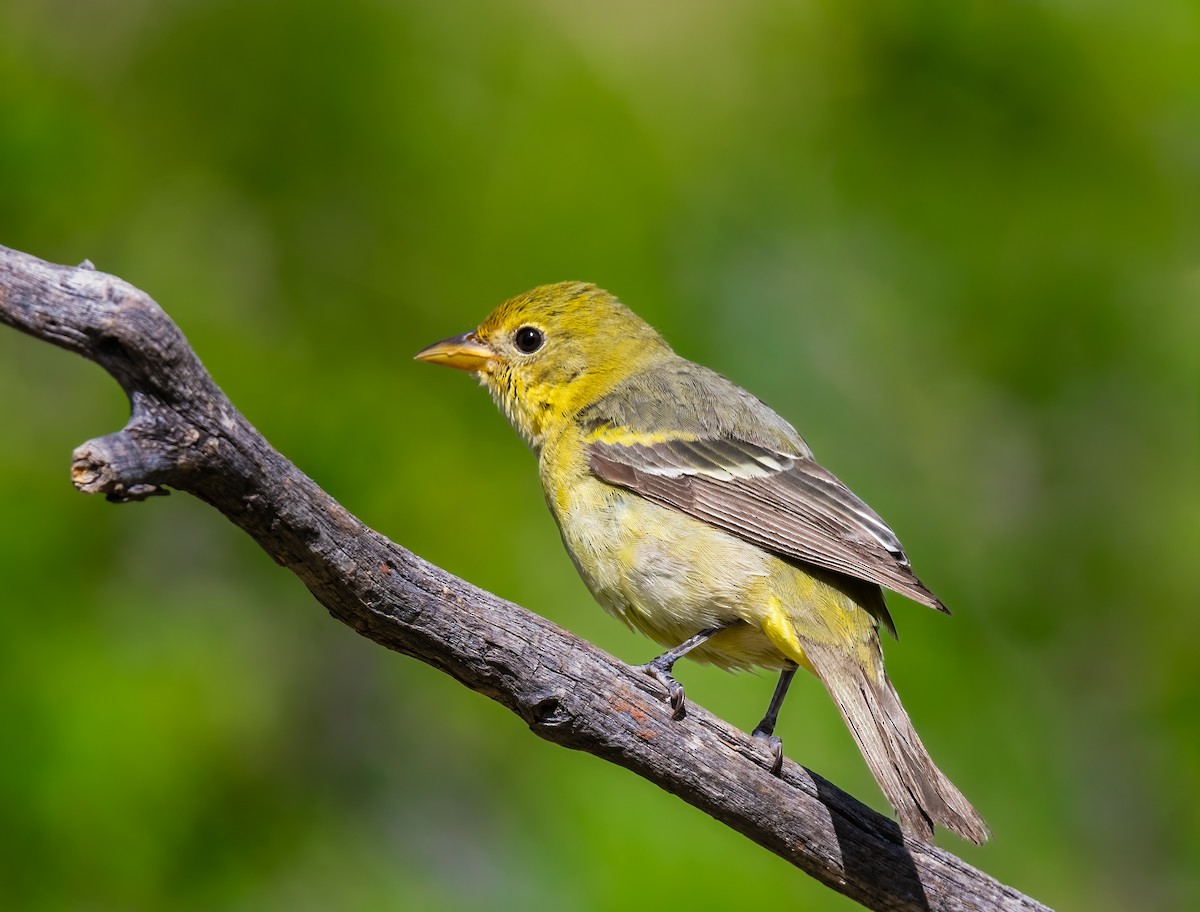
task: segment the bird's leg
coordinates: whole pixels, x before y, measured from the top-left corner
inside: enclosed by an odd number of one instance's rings
[[[752,733],[753,738],[766,738],[772,753],[771,773],[777,776],[781,773],[783,757],[782,740],[773,734],[780,709],[796,671],[797,666],[793,664],[782,671],[765,715]]]
[[[684,718],[686,704],[684,688],[670,674],[676,661],[726,627],[712,627],[703,630],[644,665],[636,666],[636,669],[658,680],[667,689],[673,718],[677,720]]]

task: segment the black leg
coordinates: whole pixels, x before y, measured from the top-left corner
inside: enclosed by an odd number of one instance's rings
[[[673,718],[677,720],[684,718],[686,708],[685,690],[670,674],[676,661],[723,629],[725,627],[712,627],[701,631],[684,642],[647,663],[635,668],[656,679],[667,689]]]
[[[777,776],[781,773],[783,757],[782,740],[774,734],[779,712],[796,671],[796,666],[792,665],[782,671],[765,716],[752,732],[754,738],[766,738],[773,754],[770,771]]]

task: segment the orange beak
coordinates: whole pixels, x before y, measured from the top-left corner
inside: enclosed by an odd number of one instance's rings
[[[496,353],[480,342],[473,330],[435,343],[423,349],[414,356],[416,360],[474,372],[482,371],[488,368],[492,362],[498,360]]]

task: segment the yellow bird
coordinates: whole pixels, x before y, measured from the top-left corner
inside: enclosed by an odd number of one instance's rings
[[[797,666],[812,672],[825,684],[906,833],[929,841],[935,822],[978,844],[989,836],[984,821],[931,760],[884,671],[878,627],[895,634],[881,586],[943,612],[946,608],[916,577],[897,537],[877,514],[813,458],[811,450],[791,425],[752,395],[713,371],[678,356],[655,330],[608,293],[591,284],[570,282],[539,287],[503,303],[475,330],[428,346],[416,358],[474,373],[538,457],[542,488],[570,556],[591,593],[607,611],[669,649],[642,669],[665,685],[677,719],[683,716],[685,694],[670,672],[682,655],[727,669],[766,668],[782,672],[766,714],[753,733],[770,741],[774,773],[782,766],[782,744],[773,734],[778,713]]]

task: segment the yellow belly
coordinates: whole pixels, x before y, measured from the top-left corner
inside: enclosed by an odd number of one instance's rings
[[[820,605],[827,600],[824,583],[759,548],[700,521],[593,479],[584,479],[553,508],[565,544],[587,587],[606,610],[667,648],[675,646],[702,630],[713,627],[728,627],[688,655],[695,660],[731,669],[758,667],[778,669],[792,662],[811,669],[797,635],[797,616],[820,616]]]

